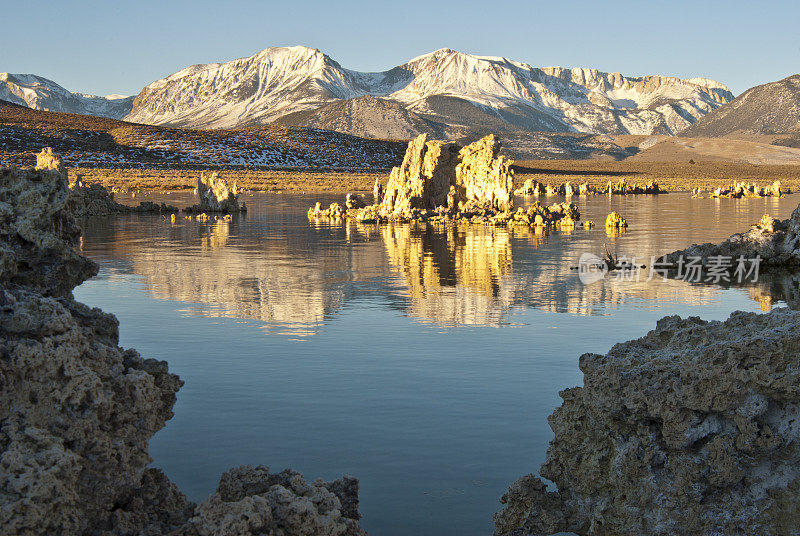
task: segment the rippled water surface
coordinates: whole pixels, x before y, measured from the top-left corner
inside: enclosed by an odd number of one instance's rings
[[[601,254],[605,247],[649,265],[651,256],[683,248],[694,242],[719,241],[757,221],[764,213],[787,218],[800,198],[745,200],[690,199],[688,195],[575,198],[583,217],[599,223],[598,229],[535,235],[533,230],[470,226],[443,228],[407,225],[384,226],[309,222],[305,210],[315,201],[341,201],[338,197],[295,197],[255,194],[245,197],[250,212],[234,221],[169,221],[156,216],[127,216],[87,221],[82,251],[101,264],[100,275],[74,291],[77,299],[118,315],[122,346],[134,347],[147,357],[164,358],[186,383],[178,395],[175,416],[150,444],[154,462],[195,501],[214,491],[222,470],[242,464],[266,464],[276,471],[291,466],[310,478],[333,479],[346,472],[361,478],[362,525],[373,535],[489,535],[499,498],[514,479],[539,469],[552,434],[545,419],[559,403],[558,391],[582,382],[577,359],[584,352],[604,353],[615,343],[644,335],[662,315],[680,314],[720,320],[736,309],[757,311],[781,304],[781,298],[758,288],[724,288],[673,281],[626,281],[607,280],[585,286],[572,269],[582,253]],[[602,223],[611,209],[626,216],[631,228],[620,237],[607,236]],[[147,198],[183,206],[193,201],[184,193]]]

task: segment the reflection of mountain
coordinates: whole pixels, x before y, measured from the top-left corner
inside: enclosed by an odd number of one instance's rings
[[[337,254],[328,250],[319,263],[313,261],[313,252],[308,252],[310,259],[300,259],[292,254],[286,241],[269,240],[262,243],[241,240],[238,223],[219,221],[205,225],[182,225],[163,229],[171,236],[153,240],[137,240],[131,243],[123,239],[110,239],[104,257],[125,258],[131,271],[146,278],[149,291],[154,298],[188,302],[187,310],[193,314],[259,320],[275,331],[298,336],[313,334],[331,312],[341,307],[344,301],[344,284],[354,282],[360,272],[349,270],[354,265],[365,264],[371,266],[383,264],[382,251],[377,247],[342,250]]]
[[[645,308],[680,302],[707,303],[719,295],[719,287],[674,281],[647,281],[646,269],[639,282],[609,280],[583,286],[572,267],[583,252],[601,253],[604,242],[624,253],[643,255],[640,260],[649,264],[647,255],[660,254],[685,243],[668,217],[680,219],[686,215],[677,211],[651,224],[652,213],[645,205],[638,216],[630,206],[625,212],[648,231],[629,233],[618,239],[608,239],[602,230],[544,233],[531,229],[476,226],[443,227],[404,225],[375,226],[352,223],[309,223],[303,213],[308,203],[302,199],[254,199],[246,219],[203,223],[180,221],[175,225],[145,217],[122,217],[88,223],[84,244],[86,252],[119,272],[143,275],[152,297],[187,302],[186,311],[192,314],[259,320],[269,329],[298,336],[315,333],[330,316],[349,303],[372,297],[419,320],[446,325],[504,325],[513,312],[531,308],[552,312],[587,315],[603,314],[626,303]],[[800,304],[797,280],[763,281],[749,293],[765,307],[776,301]],[[685,232],[692,238],[716,239],[697,230],[710,222],[700,222],[697,228]],[[728,211],[734,227],[752,216]],[[607,212],[603,198],[586,213]]]

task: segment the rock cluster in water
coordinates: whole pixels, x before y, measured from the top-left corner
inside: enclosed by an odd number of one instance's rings
[[[24,170],[0,168],[0,534],[127,535],[309,535],[352,536],[364,534],[358,524],[358,482],[349,476],[334,482],[307,482],[295,471],[272,474],[264,467],[243,467],[224,474],[216,493],[199,505],[192,504],[158,469],[149,468],[148,441],[169,419],[182,380],[169,372],[166,362],[142,358],[135,350],[119,348],[117,318],[72,300],[72,288],[97,273],[97,265],[74,252],[81,232],[71,211],[71,195],[63,169]]]
[[[792,192],[787,188],[782,188],[781,181],[774,181],[772,185],[765,187],[760,187],[754,184],[742,182],[732,184],[726,187],[718,187],[707,195],[712,198],[752,198],[775,197],[781,197]],[[696,198],[702,198],[704,192],[700,188],[692,189],[692,196]]]
[[[606,220],[605,225],[607,229],[622,229],[627,228],[628,225],[626,219],[621,216],[618,212],[613,211],[607,216]]]
[[[199,198],[199,203],[190,207],[185,208],[183,212],[192,213],[212,213],[235,214],[242,212],[246,212],[247,208],[244,204],[240,205],[238,200],[239,192],[236,185],[230,186],[216,171],[208,175],[203,172],[198,179],[197,186],[197,194]]]
[[[787,220],[780,220],[766,215],[746,232],[735,234],[720,244],[714,244],[708,243],[700,245],[695,244],[685,250],[677,251],[666,255],[662,258],[663,263],[676,264],[680,258],[700,257],[703,265],[708,264],[713,257],[727,257],[735,260],[740,257],[747,259],[754,259],[760,257],[762,265],[769,267],[800,267],[800,206],[798,206]]]
[[[629,185],[623,178],[615,184],[610,180],[605,188],[597,188],[586,183],[582,183],[576,188],[569,182],[559,185],[544,184],[532,179],[526,179],[523,185],[514,191],[514,195],[531,196],[553,196],[560,195],[568,197],[575,195],[585,196],[590,195],[622,195],[659,194],[666,193],[655,181],[651,181],[646,184],[635,184]]]
[[[512,163],[499,155],[500,145],[494,136],[490,135],[463,148],[452,142],[431,141],[423,134],[410,142],[401,165],[393,169],[385,188],[376,180],[373,193],[375,204],[361,206],[363,199],[349,193],[344,206],[334,202],[326,208],[318,203],[308,211],[309,218],[348,218],[364,223],[396,221],[404,222],[415,221],[442,223],[459,221],[495,225],[522,225],[539,226],[558,225],[566,227],[574,226],[580,217],[576,206],[568,202],[546,207],[537,203],[514,210],[512,201],[513,179]]]
[[[616,345],[607,355],[587,354],[579,358],[585,386],[562,391],[563,404],[548,419],[555,434],[540,475],[556,484],[557,490],[551,490],[535,475],[525,476],[512,485],[500,501],[505,505],[495,516],[496,536],[547,535],[563,532],[600,536],[703,534],[788,536],[800,533],[800,313],[783,308],[764,315],[736,312],[725,322],[708,322],[695,318],[665,317],[642,339]]]

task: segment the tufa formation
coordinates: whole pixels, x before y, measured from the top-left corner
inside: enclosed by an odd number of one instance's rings
[[[546,207],[538,204],[514,210],[512,201],[513,183],[512,162],[499,155],[500,144],[493,134],[462,148],[453,142],[429,141],[424,133],[410,142],[401,165],[392,170],[385,188],[376,180],[373,191],[375,205],[361,206],[362,201],[353,194],[348,195],[344,208],[336,202],[325,208],[319,202],[308,210],[309,218],[348,218],[364,223],[417,221],[437,223],[464,222],[494,225],[524,225],[537,226],[560,225],[566,228],[573,227],[581,216],[573,203],[556,204]]]
[[[514,483],[500,501],[505,505],[495,516],[495,536],[550,535],[562,532],[596,536],[671,536],[677,534],[705,534],[787,536],[800,534],[800,385],[800,313],[782,307],[764,315],[736,312],[725,322],[708,322],[695,318],[665,317],[642,339],[615,345],[607,355],[585,354],[579,359],[585,385],[560,392],[564,402],[548,419],[554,435],[540,474],[558,487],[551,492],[540,478],[529,474]]]

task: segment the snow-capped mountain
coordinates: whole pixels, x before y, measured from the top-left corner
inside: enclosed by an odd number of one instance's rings
[[[119,95],[111,95],[104,97],[70,92],[55,82],[39,76],[30,74],[13,74],[0,72],[0,99],[38,110],[73,113],[113,118],[121,118],[129,113],[133,102],[133,98]]]
[[[380,109],[371,111],[370,123],[388,107],[395,111],[389,116],[398,116],[393,103],[398,103],[414,117],[412,122],[431,121],[448,125],[464,125],[466,119],[461,114],[492,116],[517,129],[574,132],[649,134],[674,134],[693,124],[696,120],[732,99],[733,95],[725,85],[705,78],[682,79],[658,76],[636,78],[589,69],[539,68],[504,58],[477,56],[444,49],[424,55],[385,72],[363,73],[347,69],[317,49],[296,46],[268,48],[253,56],[224,63],[191,66],[145,87],[135,99],[127,121],[207,128],[224,128],[267,123],[289,115],[316,109],[328,104],[369,95],[380,99],[372,101],[360,101],[358,106],[339,106],[343,114],[366,109],[365,102],[374,102]],[[349,117],[335,123],[360,123]]]

